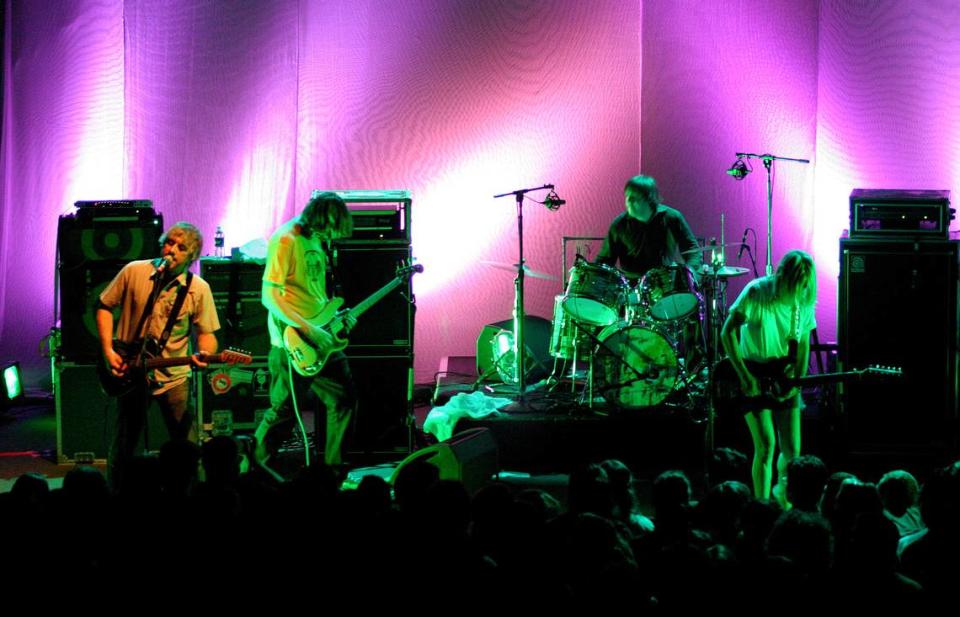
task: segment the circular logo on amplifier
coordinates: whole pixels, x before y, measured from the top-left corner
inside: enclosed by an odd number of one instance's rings
[[[220,395],[224,394],[230,390],[232,386],[232,381],[229,375],[225,372],[217,372],[210,376],[209,381],[213,394]]]

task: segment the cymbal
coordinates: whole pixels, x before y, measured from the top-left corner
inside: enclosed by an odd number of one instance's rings
[[[510,264],[486,260],[481,260],[480,263],[492,267],[517,273],[519,270],[519,264]],[[524,265],[523,270],[526,277],[536,278],[546,280],[559,280],[557,276],[551,275],[531,269],[529,266]]]
[[[708,264],[704,264],[701,269],[701,273],[708,276],[716,276],[722,278],[730,278],[740,276],[748,273],[749,269],[744,267],[732,266],[722,266],[714,272],[713,268]]]

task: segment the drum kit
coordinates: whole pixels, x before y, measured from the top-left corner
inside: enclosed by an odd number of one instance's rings
[[[585,393],[592,406],[596,390],[610,406],[633,409],[669,404],[689,405],[695,397],[706,394],[705,373],[719,346],[719,326],[722,322],[727,279],[748,273],[747,269],[709,264],[696,274],[686,266],[676,264],[651,269],[633,285],[622,272],[613,266],[591,263],[579,256],[570,271],[565,293],[555,296],[549,353],[556,360],[552,379],[559,383],[558,374],[570,379],[573,389],[578,385],[578,363],[585,365]]]

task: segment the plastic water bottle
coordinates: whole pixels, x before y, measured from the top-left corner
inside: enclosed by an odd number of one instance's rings
[[[215,257],[224,257],[224,233],[221,226],[218,225],[214,237]]]

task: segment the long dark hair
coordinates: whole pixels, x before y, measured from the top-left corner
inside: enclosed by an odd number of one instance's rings
[[[313,232],[328,229],[337,237],[343,238],[351,235],[353,230],[352,217],[343,199],[337,193],[314,191],[299,218],[302,234],[309,239]]]

